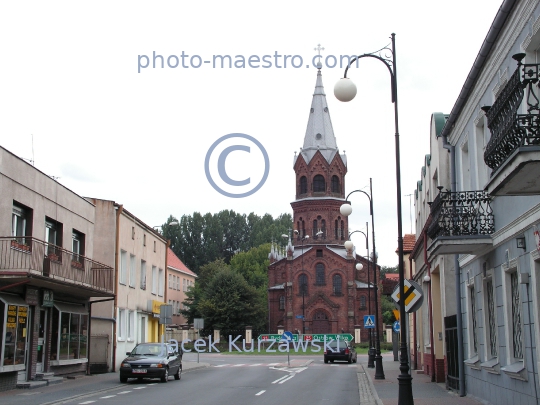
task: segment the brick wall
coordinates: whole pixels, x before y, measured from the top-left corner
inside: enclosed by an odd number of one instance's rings
[[[8,372],[6,373],[0,373],[0,392],[2,391],[6,391],[11,390],[16,388],[17,380],[17,372]]]
[[[435,362],[435,382],[440,383],[445,382],[445,374],[446,376],[445,369],[445,359],[436,359]]]

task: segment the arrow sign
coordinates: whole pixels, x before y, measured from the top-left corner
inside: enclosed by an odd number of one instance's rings
[[[364,328],[368,329],[371,328],[375,328],[375,316],[373,315],[365,315],[364,318]]]
[[[399,333],[400,331],[400,323],[399,321],[395,321],[393,324],[393,330],[395,333]]]
[[[293,334],[289,331],[284,331],[282,337],[281,335],[281,340],[284,341],[290,342],[293,341]]]

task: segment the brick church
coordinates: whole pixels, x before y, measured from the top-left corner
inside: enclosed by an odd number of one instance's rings
[[[347,171],[347,156],[339,151],[334,134],[323,86],[321,72],[319,68],[303,145],[299,154],[295,155],[293,168],[295,172],[296,198],[291,204],[293,210],[294,228],[289,235],[288,244],[282,257],[272,246],[268,271],[269,326],[271,334],[280,329],[306,334],[325,333],[350,333],[354,336],[355,325],[361,328],[361,341],[368,341],[368,331],[363,327],[364,315],[368,315],[368,260],[345,248],[344,243],[349,237],[348,218],[340,214],[340,206],[345,203],[345,178]],[[371,313],[374,314],[374,286],[371,290]],[[370,282],[373,287],[373,263],[370,261]],[[362,263],[363,270],[356,270],[356,263]],[[377,281],[379,278],[379,268],[377,268]],[[365,212],[367,221],[370,212]]]

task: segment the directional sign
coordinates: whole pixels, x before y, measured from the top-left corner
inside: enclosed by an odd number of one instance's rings
[[[302,315],[296,315],[296,318],[298,319],[302,319],[305,317]]]
[[[414,281],[405,279],[404,282],[404,287],[405,297],[404,295],[405,311],[408,312],[413,312],[419,309],[423,300],[423,294],[420,286]],[[400,289],[398,284],[395,289],[391,297],[399,305],[401,305],[402,301],[400,297]]]
[[[281,335],[281,340],[285,341],[290,342],[294,340],[293,335],[290,331],[284,331],[282,337]]]
[[[353,340],[354,337],[350,334],[313,334],[311,335],[302,335],[302,340],[305,341],[310,341],[317,340],[321,342],[325,342],[325,337],[327,342],[331,340],[337,340],[339,336],[339,341],[345,341],[349,342]]]
[[[282,340],[282,335],[278,334],[261,334],[260,336],[259,334],[258,340],[266,341],[273,340],[278,342]],[[299,338],[299,335],[297,334],[293,334],[293,339],[291,339],[295,342],[297,342]]]
[[[399,321],[395,321],[393,324],[393,330],[395,333],[399,333],[400,331],[400,325]]]
[[[365,315],[364,318],[364,328],[368,329],[371,328],[375,328],[375,316],[373,315]]]

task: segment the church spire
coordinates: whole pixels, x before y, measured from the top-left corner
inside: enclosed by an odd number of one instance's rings
[[[311,106],[309,118],[305,135],[303,147],[301,153],[308,164],[318,150],[319,150],[328,162],[330,163],[338,151],[336,139],[334,134],[323,85],[320,61],[317,66],[318,69],[316,83]]]

